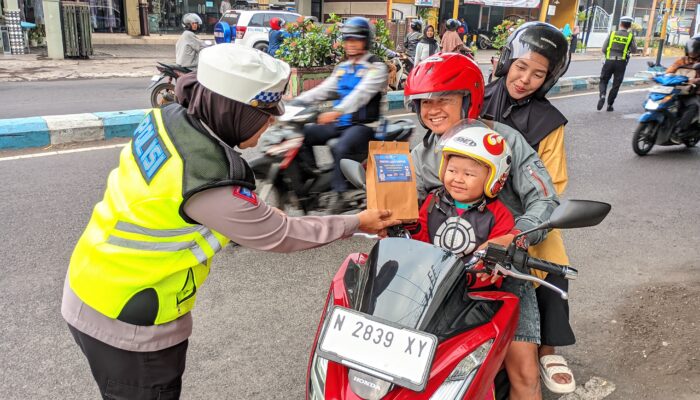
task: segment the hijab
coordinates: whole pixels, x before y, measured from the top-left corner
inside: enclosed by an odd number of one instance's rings
[[[420,42],[428,45],[429,49],[429,55],[432,55],[436,53],[438,49],[438,45],[436,40],[435,37],[435,30],[433,26],[432,25],[428,25],[424,30],[423,32],[423,36]],[[427,33],[428,29],[432,29],[434,34],[432,38],[427,37]]]
[[[255,135],[268,120],[270,115],[258,109],[213,92],[197,81],[195,71],[178,78],[175,90],[178,103],[187,109],[188,116],[197,119],[205,124],[222,140],[229,146],[234,147]]]
[[[557,108],[552,105],[547,99],[537,97],[533,94],[523,99],[515,100],[510,96],[506,87],[506,78],[505,76],[485,86],[484,107],[482,111],[482,116],[507,125],[519,131],[536,151],[540,141],[561,125],[565,125],[568,121]]]
[[[443,34],[442,41],[442,52],[457,52],[459,48],[463,45],[463,43],[459,36],[459,35],[456,31],[452,31],[448,30]]]

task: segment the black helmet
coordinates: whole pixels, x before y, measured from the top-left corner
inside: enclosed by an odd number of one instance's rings
[[[422,31],[422,22],[419,20],[413,20],[410,25],[411,29],[418,32]]]
[[[446,23],[446,29],[451,30],[449,31],[454,31],[461,25],[460,22],[455,19],[448,19]]]
[[[566,71],[570,63],[569,44],[562,32],[552,25],[542,22],[529,22],[522,25],[509,36],[507,42],[501,50],[501,54],[494,73],[498,77],[505,76],[514,60],[522,57],[531,51],[539,54],[548,59],[549,64],[547,76],[541,88],[534,94],[538,97],[543,97]]]
[[[188,13],[183,16],[182,21],[182,27],[186,30],[190,31],[194,31],[192,28],[192,24],[195,23],[198,25],[197,31],[198,30],[202,27],[202,19],[195,13]]]
[[[366,49],[369,49],[369,45],[372,41],[372,29],[369,20],[363,17],[352,17],[340,26],[340,30],[343,40],[350,38],[364,39],[366,43]]]
[[[700,58],[700,34],[693,37],[687,41],[685,51],[686,56],[696,59]]]

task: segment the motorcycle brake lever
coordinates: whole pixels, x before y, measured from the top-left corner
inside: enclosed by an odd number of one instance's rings
[[[558,293],[563,300],[568,300],[568,293],[546,281],[531,275],[519,272],[511,268],[504,268],[501,264],[497,264],[495,268],[494,267],[494,272],[500,273],[502,275],[512,277],[516,279],[524,280],[528,281],[535,282],[552,290]]]

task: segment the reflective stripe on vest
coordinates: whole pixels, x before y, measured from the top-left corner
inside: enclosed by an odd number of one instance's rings
[[[610,54],[613,44],[617,44],[624,45],[624,48],[622,54],[622,59],[626,59],[628,50],[632,40],[633,35],[631,32],[626,36],[621,36],[616,34],[614,31],[611,35],[608,46],[606,50],[606,59],[610,59]]]
[[[92,216],[72,255],[69,270],[69,282],[72,289],[81,300],[104,315],[116,319],[134,296],[147,289],[154,289],[157,294],[157,315],[152,323],[163,324],[176,319],[190,311],[194,306],[197,290],[208,277],[211,258],[229,241],[226,237],[203,226],[186,222],[179,213],[183,198],[183,159],[165,128],[159,110],[151,110],[136,129],[132,142],[122,150],[118,167],[110,173],[104,199],[95,206]]]

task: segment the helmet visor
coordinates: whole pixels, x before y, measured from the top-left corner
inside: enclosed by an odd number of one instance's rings
[[[510,59],[526,59],[534,61],[543,66],[547,69],[549,75],[558,78],[565,72],[569,64],[569,44],[561,33],[544,27],[532,27],[521,32],[510,44],[511,50]]]
[[[440,149],[444,148],[445,144],[451,139],[458,133],[466,129],[476,127],[490,129],[485,123],[480,120],[472,119],[464,119],[441,135],[437,143],[438,148]]]

